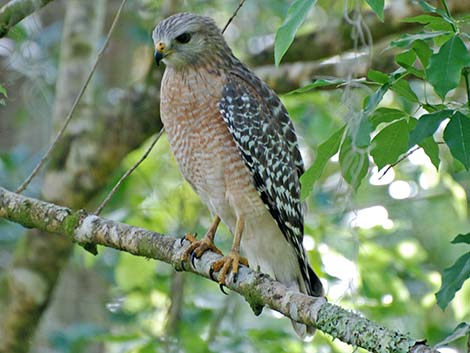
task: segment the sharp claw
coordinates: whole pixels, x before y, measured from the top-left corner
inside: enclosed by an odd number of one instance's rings
[[[233,274],[233,281],[236,283],[238,279],[238,272],[237,272]]]
[[[222,292],[226,295],[228,295],[227,291],[226,293],[224,289],[224,284],[219,284],[219,287]]]
[[[214,274],[214,269],[213,271],[212,266],[209,271],[209,275],[212,280],[215,281],[216,281],[215,277],[213,276]]]
[[[185,263],[183,260],[181,263],[181,266],[184,272],[185,270],[186,272]]]
[[[191,257],[190,255],[191,261],[191,265],[192,263],[193,268],[195,268],[195,264],[194,260],[196,257],[194,252],[195,251],[191,252]]]

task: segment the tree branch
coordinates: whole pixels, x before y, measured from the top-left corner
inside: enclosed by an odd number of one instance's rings
[[[175,269],[192,272],[210,279],[209,271],[212,263],[221,256],[207,251],[200,259],[196,259],[194,268],[189,262],[181,263],[181,257],[189,243],[176,238],[118,222],[109,221],[94,215],[89,215],[83,210],[76,211],[50,203],[22,196],[0,188],[0,217],[20,224],[24,226],[67,236],[73,241],[83,245],[92,243],[128,252],[135,255],[160,260],[172,265]],[[314,325],[320,330],[346,343],[379,353],[390,352],[408,352],[433,353],[437,352],[422,341],[415,340],[398,332],[387,329],[355,313],[345,310],[338,306],[329,303],[323,298],[310,297],[290,290],[285,286],[266,275],[241,266],[236,283],[231,274],[228,278],[227,287],[244,296],[256,314],[260,314],[263,307],[267,306],[296,321],[309,325]]]
[[[28,16],[49,3],[54,0],[12,0],[3,6],[0,10],[0,38],[4,37],[8,33],[11,28]]]

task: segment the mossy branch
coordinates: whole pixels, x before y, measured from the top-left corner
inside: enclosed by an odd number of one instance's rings
[[[69,237],[73,241],[82,245],[93,244],[110,247],[137,255],[166,262],[178,270],[192,272],[210,279],[209,271],[211,264],[221,256],[207,251],[200,259],[196,259],[193,266],[189,263],[181,263],[181,257],[189,243],[174,237],[121,223],[107,220],[80,210],[76,211],[50,203],[26,197],[0,188],[0,217],[25,226]],[[298,322],[315,326],[320,330],[346,343],[378,353],[392,352],[435,353],[434,349],[419,341],[398,332],[390,330],[359,315],[327,302],[324,298],[316,298],[292,291],[282,284],[261,273],[242,267],[235,283],[232,274],[228,278],[227,287],[243,295],[256,313],[260,313],[262,307],[267,306]],[[219,276],[216,272],[215,279]]]
[[[0,217],[25,226],[69,237],[73,241],[82,245],[91,244],[101,245],[128,252],[132,254],[166,262],[179,271],[189,271],[210,279],[209,271],[211,264],[221,256],[207,251],[200,259],[196,259],[193,266],[189,263],[181,263],[181,257],[189,243],[174,237],[121,223],[107,220],[80,210],[76,211],[50,203],[26,197],[0,188]],[[390,330],[359,315],[327,302],[324,298],[316,298],[292,291],[282,284],[261,273],[242,267],[235,283],[232,275],[228,277],[227,287],[239,293],[248,301],[255,313],[259,314],[265,305],[296,321],[315,326],[320,330],[342,341],[377,353],[393,352],[434,353],[438,352],[420,341],[398,332]]]

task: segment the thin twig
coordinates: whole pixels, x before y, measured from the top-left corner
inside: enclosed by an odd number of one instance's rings
[[[385,176],[388,171],[397,165],[408,157],[412,154],[423,147],[420,146],[417,146],[415,147],[409,151],[402,157],[395,162],[388,166],[383,173],[378,179],[380,180],[381,179]]]
[[[32,180],[38,173],[50,156],[52,152],[63,136],[67,127],[70,122],[77,107],[89,83],[105,50],[109,43],[112,34],[120,16],[123,8],[127,0],[122,0],[120,7],[117,11],[107,35],[103,46],[98,53],[95,61],[84,83],[81,88],[79,93],[74,102],[70,111],[65,120],[63,125],[50,146],[39,162],[31,173],[21,185],[16,189],[16,193],[20,193],[26,189]]]
[[[397,165],[412,154],[423,147],[419,146],[416,146],[416,147],[407,152],[406,154],[394,163],[388,166],[381,176],[380,175],[379,180],[382,179],[389,170]],[[443,141],[436,141],[436,144],[441,145],[447,144]]]
[[[145,152],[137,162],[129,169],[121,177],[96,210],[94,214],[99,215],[104,208],[125,179],[147,158],[151,151],[158,141],[164,131],[163,127],[158,133],[155,138]]]
[[[238,6],[232,15],[227,22],[222,31],[223,34],[227,28],[236,16],[237,16],[238,12],[243,5],[245,1],[246,0],[241,0]]]

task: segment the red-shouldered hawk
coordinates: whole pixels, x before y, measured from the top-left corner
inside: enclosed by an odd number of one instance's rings
[[[225,283],[226,276],[230,271],[236,275],[240,263],[247,265],[246,259],[239,255],[240,248],[252,267],[268,274],[290,287],[313,296],[324,296],[323,288],[319,279],[310,266],[302,245],[303,233],[303,213],[300,198],[300,186],[299,179],[304,170],[295,132],[287,111],[276,94],[261,80],[235,57],[226,43],[220,30],[211,18],[187,13],[179,13],[159,22],[153,33],[156,63],[163,61],[166,65],[161,87],[161,115],[171,147],[182,173],[215,217],[213,224],[202,240],[198,241],[192,236],[187,237],[192,243],[185,257],[190,253],[198,257],[208,249],[221,253],[213,243],[216,230],[221,219],[226,224],[234,236],[232,251],[214,265],[213,271],[221,271],[219,278],[221,284]],[[314,332],[314,328],[293,322],[296,332],[302,336]]]

